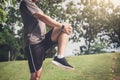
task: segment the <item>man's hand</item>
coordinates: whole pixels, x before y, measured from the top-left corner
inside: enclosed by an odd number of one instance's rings
[[[62,31],[69,35],[72,33],[72,26],[70,24],[64,23],[63,22],[64,28],[63,27]]]

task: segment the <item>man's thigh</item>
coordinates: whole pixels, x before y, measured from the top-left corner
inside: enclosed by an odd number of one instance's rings
[[[54,41],[51,39],[54,29],[50,30],[47,34],[46,32],[45,39],[41,42],[44,44],[45,50],[47,50],[53,47],[54,46],[56,46],[58,42],[56,41]]]
[[[61,33],[61,30],[62,29],[58,28],[55,27],[52,32],[51,39],[52,41],[57,42],[59,37]]]

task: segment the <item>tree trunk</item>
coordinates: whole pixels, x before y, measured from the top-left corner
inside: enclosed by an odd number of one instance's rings
[[[10,61],[10,55],[11,57],[10,51],[8,51],[8,61]]]

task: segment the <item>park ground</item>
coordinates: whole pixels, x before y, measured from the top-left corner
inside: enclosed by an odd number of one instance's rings
[[[60,68],[56,66],[51,63],[52,59],[51,58],[47,58],[44,63],[43,65],[43,69],[42,76],[41,80],[120,80],[120,53],[105,53],[101,54],[85,55],[78,56],[75,56],[67,57],[67,59],[75,68],[75,70],[65,70]],[[0,62],[0,80],[29,80],[29,75],[30,77],[29,71],[28,64],[27,66],[27,61],[13,61],[9,62]]]

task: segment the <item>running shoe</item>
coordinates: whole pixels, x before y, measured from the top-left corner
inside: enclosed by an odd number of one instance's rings
[[[69,64],[65,58],[60,58],[60,60],[57,56],[55,57],[54,58],[52,62],[54,64],[61,67],[66,69],[70,69],[73,70],[75,68]]]

